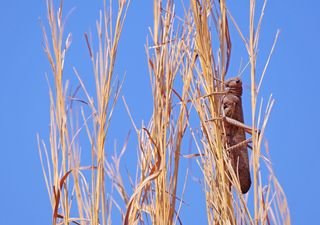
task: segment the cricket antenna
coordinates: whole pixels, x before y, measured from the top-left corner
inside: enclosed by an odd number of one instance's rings
[[[245,66],[241,69],[241,65],[240,65],[237,77],[241,78],[240,77],[244,74],[244,72],[250,64],[250,60],[249,59]]]
[[[225,83],[221,80],[222,79],[216,78],[213,79],[221,83]]]

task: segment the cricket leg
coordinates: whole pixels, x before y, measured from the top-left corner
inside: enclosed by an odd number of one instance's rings
[[[224,116],[223,115],[222,120],[230,124],[244,129],[245,132],[251,135],[252,135],[253,131],[252,133],[252,127],[245,125],[245,124],[234,119],[226,116]],[[256,128],[255,131],[256,133],[257,131],[258,135],[261,133],[259,129]]]
[[[253,131],[252,133],[252,127],[245,125],[245,124],[227,116],[220,116],[222,117],[214,118],[207,121],[223,120],[223,121],[228,123],[234,126],[240,127],[240,128],[244,129],[245,132],[251,135],[252,135]],[[261,133],[259,129],[257,129],[254,131],[258,133],[258,135]]]

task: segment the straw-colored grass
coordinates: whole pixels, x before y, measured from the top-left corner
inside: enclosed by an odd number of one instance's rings
[[[105,158],[106,153],[105,146],[107,133],[114,107],[119,95],[119,87],[112,97],[112,83],[117,50],[121,32],[129,3],[124,0],[118,2],[115,24],[111,13],[107,9],[106,1],[104,1],[104,9],[100,14],[100,18],[97,22],[97,32],[99,47],[96,54],[92,48],[87,35],[85,35],[93,68],[93,76],[96,86],[96,103],[87,90],[75,67],[74,72],[87,99],[81,100],[91,112],[89,116],[85,116],[84,109],[80,112],[83,117],[82,126],[75,129],[74,115],[71,111],[67,112],[69,95],[67,97],[68,82],[63,79],[63,72],[66,53],[71,43],[69,34],[64,42],[64,23],[62,15],[63,4],[62,0],[56,13],[52,0],[47,1],[49,32],[48,36],[43,25],[44,43],[44,48],[50,62],[54,81],[54,88],[50,88],[50,148],[48,149],[43,140],[39,146],[39,151],[45,179],[53,211],[53,224],[68,224],[72,222],[79,224],[111,224],[111,211],[112,199],[107,199],[106,186],[106,173],[113,180],[113,172]],[[78,133],[87,131],[88,139],[92,150],[84,152],[91,158],[91,166],[81,166],[81,160]],[[77,217],[70,216],[73,205],[73,196],[75,196]],[[83,170],[91,170],[91,176],[85,176]],[[120,189],[121,183],[115,187]],[[88,124],[92,120],[92,127]]]
[[[185,15],[177,17],[173,1],[154,0],[154,21],[146,46],[153,100],[153,110],[148,125],[136,126],[124,97],[123,100],[133,124],[139,144],[136,182],[130,177],[132,191],[124,185],[124,179],[120,171],[120,160],[128,146],[126,141],[121,152],[111,158],[107,159],[106,139],[115,105],[120,94],[122,83],[113,86],[117,50],[129,3],[125,0],[117,1],[116,13],[112,13],[112,0],[108,1],[104,0],[104,7],[97,22],[97,32],[98,50],[93,49],[91,35],[85,35],[86,43],[93,68],[93,78],[95,82],[95,98],[81,78],[81,72],[74,68],[74,72],[84,97],[80,98],[67,96],[68,83],[63,75],[67,52],[71,42],[71,33],[65,40],[62,0],[56,11],[52,0],[47,0],[49,32],[43,26],[44,48],[51,66],[52,76],[48,76],[50,103],[50,122],[49,147],[38,137],[40,159],[52,209],[52,224],[112,224],[114,207],[120,211],[122,224],[150,224],[165,225],[185,223],[180,213],[184,206],[183,197],[187,178],[180,175],[184,139],[186,132],[190,132],[198,152],[185,156],[199,161],[199,166],[203,174],[204,192],[208,224],[290,224],[290,215],[285,195],[273,171],[271,161],[264,155],[269,151],[267,146],[262,146],[264,133],[274,100],[270,98],[262,114],[263,103],[259,104],[258,94],[278,36],[277,34],[262,74],[257,74],[257,52],[262,21],[266,4],[265,0],[257,22],[255,20],[256,0],[250,0],[249,28],[249,36],[245,38],[228,8],[226,1],[190,0],[190,8],[184,5]],[[230,161],[225,135],[225,122],[221,118],[222,112],[221,99],[226,90],[224,85],[231,63],[232,37],[229,31],[229,26],[234,26],[243,41],[249,59],[251,83],[251,121],[252,129],[251,176],[253,182],[249,194],[242,194],[238,176]],[[86,133],[91,147],[89,150],[81,146],[80,133]],[[118,193],[123,202],[116,202],[106,186],[110,184]],[[201,128],[201,136],[197,135],[191,121],[198,121]],[[79,102],[78,112],[73,112],[69,102]],[[91,157],[91,165],[83,165],[81,160],[84,157]],[[192,109],[196,112],[195,117],[190,117]],[[261,169],[264,165],[266,173],[262,174]],[[252,193],[253,201],[248,200]],[[250,109],[243,109],[247,114]],[[213,45],[213,40],[219,41]]]
[[[199,116],[204,136],[202,146],[198,146],[200,152],[204,151],[202,159],[202,165],[206,186],[206,195],[208,224],[290,224],[290,218],[285,196],[272,170],[270,161],[265,160],[261,152],[264,132],[274,100],[270,98],[263,117],[260,106],[257,110],[258,93],[269,62],[268,60],[262,74],[259,77],[256,72],[257,51],[262,18],[263,18],[266,1],[264,3],[257,27],[254,27],[255,4],[255,0],[250,0],[249,28],[250,26],[249,38],[245,37],[227,8],[226,1],[213,2],[204,0],[200,2],[195,0],[191,2],[196,32],[196,44],[195,53],[199,58],[200,66],[196,70],[196,78],[194,82],[192,94],[194,100],[193,104]],[[241,192],[240,185],[237,178],[237,172],[232,167],[224,143],[224,123],[220,120],[211,120],[221,116],[221,95],[214,93],[220,93],[225,90],[223,85],[230,61],[231,41],[229,30],[229,17],[238,31],[243,41],[250,60],[251,88],[252,148],[252,170],[254,203],[248,202],[246,197]],[[212,36],[209,25],[209,18],[213,18],[220,44],[218,49],[212,49]],[[261,174],[261,162],[265,163],[270,173],[263,176],[270,178],[265,186]],[[282,219],[274,217],[274,212],[280,210]],[[277,194],[281,201],[276,201],[272,198]],[[250,203],[254,207],[253,215],[249,208]],[[260,80],[258,88],[256,84],[257,76]],[[231,181],[233,189],[228,188]],[[205,98],[200,96],[209,96]]]
[[[187,127],[188,113],[188,109],[186,105],[191,79],[190,74],[187,82],[183,85],[180,96],[175,89],[174,83],[183,63],[184,63],[187,45],[190,40],[190,34],[187,29],[181,28],[181,33],[174,30],[175,26],[174,21],[175,17],[173,3],[168,0],[166,5],[162,6],[161,1],[154,1],[154,22],[153,31],[150,31],[151,43],[146,45],[147,56],[149,64],[150,78],[152,86],[153,102],[153,113],[148,126],[144,127],[140,130],[136,129],[140,147],[139,168],[140,175],[139,182],[131,198],[128,206],[124,224],[135,224],[136,222],[143,221],[143,213],[145,213],[150,217],[152,224],[175,224],[178,217],[179,211],[176,211],[178,179],[182,140]],[[174,98],[178,97],[180,102],[178,109],[174,108]],[[187,73],[187,66],[184,71]]]

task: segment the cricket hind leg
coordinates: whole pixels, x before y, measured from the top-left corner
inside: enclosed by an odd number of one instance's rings
[[[241,128],[247,133],[251,135],[253,134],[252,129],[253,128],[239,121],[227,116],[220,116],[222,117],[217,117],[206,121],[212,121],[221,120],[230,124],[234,126],[236,126]],[[261,132],[260,129],[256,128],[255,131],[259,136]]]
[[[224,115],[221,119],[226,122],[234,126],[240,127],[241,128],[247,133],[251,135],[253,134],[252,129],[253,128],[241,122],[230,117],[225,116]],[[258,130],[256,127],[255,131],[259,136],[261,132],[259,128]]]

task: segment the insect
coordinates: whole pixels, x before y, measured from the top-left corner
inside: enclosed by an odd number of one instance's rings
[[[242,82],[239,77],[235,77],[230,79],[225,82],[226,94],[222,96],[222,109],[225,132],[225,140],[227,147],[232,166],[239,180],[242,193],[247,193],[251,185],[250,171],[248,153],[247,147],[251,139],[246,140],[245,132],[252,133],[251,128],[245,125],[244,126],[244,121],[242,105]]]

